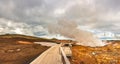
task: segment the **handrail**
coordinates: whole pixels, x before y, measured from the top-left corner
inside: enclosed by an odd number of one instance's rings
[[[61,43],[60,45],[53,46],[47,50],[38,57],[33,61],[29,64],[45,64],[47,63],[42,59],[44,58],[45,60],[45,56],[48,55],[48,52],[53,50],[52,49],[52,48],[57,47],[56,51],[57,50],[58,50],[60,54],[61,60],[62,63],[60,64],[70,64],[70,62],[65,53],[63,50],[62,46],[61,48]],[[45,63],[43,63],[44,61]],[[52,63],[51,62],[51,64],[52,64]],[[54,64],[55,64],[55,63],[54,62]]]
[[[70,62],[66,56],[66,54],[64,52],[62,47],[60,47],[61,52],[64,60],[65,62],[65,64],[70,64]]]

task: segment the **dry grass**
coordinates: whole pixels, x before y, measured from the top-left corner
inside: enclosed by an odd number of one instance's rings
[[[24,44],[13,44],[15,45],[11,44],[0,44],[0,64],[28,64],[35,58],[43,52],[49,48],[47,47],[36,44],[29,44],[31,45],[27,44],[26,45]]]
[[[30,62],[39,55],[43,52],[49,48],[47,47],[36,44],[29,44],[31,45],[27,44],[26,45],[24,44],[18,44],[14,45],[8,44],[4,44],[0,45],[0,64],[29,64],[29,62]]]
[[[103,47],[94,47],[80,46],[73,46],[72,51],[73,53],[72,64],[120,64],[120,41],[113,41],[113,43]]]
[[[38,41],[40,42],[43,41],[41,42],[51,41],[51,40],[40,38],[30,36],[18,35],[0,35],[0,64],[28,64],[32,61],[38,56],[50,47],[48,47],[37,44],[32,43]]]
[[[6,34],[4,35],[0,35],[0,43],[9,43],[13,43],[17,41],[23,41],[36,42],[54,42],[54,41],[50,39],[42,38],[31,36],[24,35],[16,34]],[[1,41],[2,41],[3,42],[1,42]],[[14,42],[11,42],[12,41]]]

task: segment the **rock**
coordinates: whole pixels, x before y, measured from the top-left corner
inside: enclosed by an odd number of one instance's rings
[[[13,53],[15,51],[13,50],[7,50],[7,53]]]
[[[20,49],[15,50],[18,52],[22,50]]]

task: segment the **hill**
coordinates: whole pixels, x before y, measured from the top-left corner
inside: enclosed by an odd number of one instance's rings
[[[43,52],[49,48],[50,47],[39,45],[41,44],[35,44],[32,42],[53,42],[53,41],[49,39],[41,38],[30,36],[15,34],[6,34],[4,35],[0,35],[0,64],[28,64],[33,60],[39,55]]]
[[[0,43],[14,43],[14,44],[18,42],[18,41],[22,41],[35,42],[54,42],[54,41],[50,39],[42,38],[31,36],[24,35],[16,34],[7,34],[3,35],[0,35]]]

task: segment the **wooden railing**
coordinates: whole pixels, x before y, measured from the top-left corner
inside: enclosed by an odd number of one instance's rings
[[[64,52],[62,47],[60,47],[61,54],[63,59],[63,63],[66,64],[70,64],[70,62],[67,57],[65,53]]]
[[[53,46],[44,52],[33,61],[29,64],[70,64],[70,62],[67,57],[62,47],[61,48],[61,44]]]

